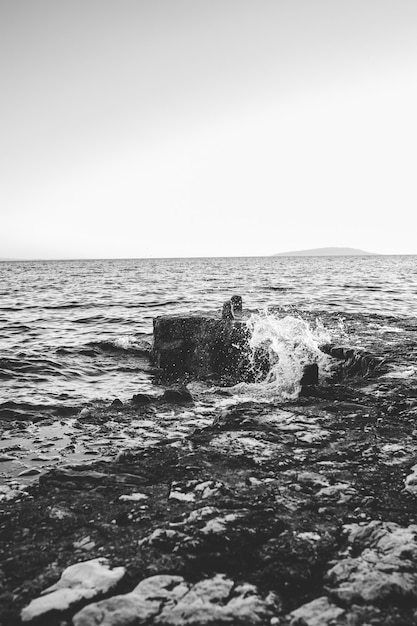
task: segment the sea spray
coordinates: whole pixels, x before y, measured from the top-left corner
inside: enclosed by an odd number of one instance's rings
[[[302,376],[306,365],[316,363],[319,369],[319,380],[323,382],[331,373],[331,358],[320,350],[319,346],[330,342],[330,335],[319,318],[312,324],[298,316],[287,315],[283,318],[266,311],[251,315],[247,323],[250,335],[249,342],[251,363],[256,383],[237,385],[234,389],[241,391],[269,397],[279,397],[285,399],[295,399],[300,394]]]

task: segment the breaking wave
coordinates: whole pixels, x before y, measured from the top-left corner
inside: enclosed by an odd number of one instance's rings
[[[282,398],[288,400],[297,398],[301,390],[301,381],[305,366],[317,363],[320,383],[332,374],[332,358],[321,351],[320,346],[330,342],[330,334],[318,317],[313,325],[298,316],[287,315],[281,318],[274,314],[265,311],[251,315],[247,323],[250,333],[249,343],[251,351],[251,359],[257,382],[249,384],[238,385],[242,391],[253,392],[257,395]]]

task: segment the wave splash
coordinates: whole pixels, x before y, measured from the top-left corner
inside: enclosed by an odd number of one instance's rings
[[[332,369],[332,359],[321,351],[319,346],[330,342],[330,334],[318,317],[313,325],[298,316],[287,315],[281,318],[267,311],[263,311],[252,315],[247,322],[250,334],[251,361],[257,382],[238,386],[241,390],[272,398],[281,398],[286,400],[297,399],[301,390],[301,380],[305,366],[314,363],[318,366],[320,383],[331,375]],[[265,373],[265,364],[268,365]]]

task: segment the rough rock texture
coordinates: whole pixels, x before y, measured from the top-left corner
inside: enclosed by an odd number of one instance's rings
[[[290,614],[291,619],[290,626],[331,626],[335,624],[340,624],[340,618],[345,614],[345,610],[330,602],[328,598],[323,596],[301,606]]]
[[[402,527],[397,524],[374,521],[362,526],[355,524],[346,526],[345,530],[348,534],[348,542],[351,549],[357,556],[345,558],[338,562],[327,574],[332,586],[332,596],[345,603],[361,602],[376,603],[392,598],[417,602],[417,525],[413,524],[407,527]]]
[[[321,346],[321,350],[338,361],[339,361],[339,366],[335,368],[334,380],[341,380],[345,377],[349,377],[357,375],[364,376],[374,373],[383,373],[386,369],[386,363],[384,358],[376,356],[360,349],[355,349],[347,347],[328,344]]]
[[[212,377],[220,378],[225,377],[233,381],[250,379],[250,369],[248,339],[248,330],[244,321],[232,319],[218,319],[212,316],[190,315],[185,316],[177,315],[171,315],[154,318],[154,344],[152,356],[155,365],[160,368],[166,377],[179,378],[187,374],[191,374],[198,379],[206,379]]]
[[[65,569],[59,581],[42,592],[41,596],[35,599],[26,607],[22,611],[21,616],[23,623],[45,618],[53,612],[64,612],[73,606],[79,605],[82,601],[91,599],[104,594],[117,585],[125,574],[125,567],[110,569],[107,559],[97,558],[92,560],[75,564]]]
[[[74,626],[90,626],[95,623],[104,626],[138,626],[142,624],[153,624],[161,626],[172,626],[191,625],[196,626],[230,624],[263,624],[276,608],[272,593],[266,598],[261,598],[253,585],[238,585],[223,575],[217,575],[194,584],[188,583],[182,577],[174,576],[160,575],[145,579],[130,593],[118,596],[87,606],[74,616],[73,621]]]

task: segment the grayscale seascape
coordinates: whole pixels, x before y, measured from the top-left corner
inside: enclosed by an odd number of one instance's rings
[[[413,218],[417,204],[417,2],[410,0],[108,0],[0,0],[0,446],[0,626],[415,626],[417,622],[417,252]]]

